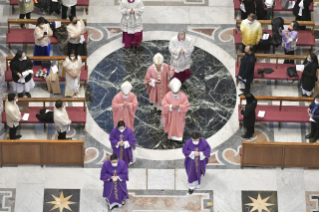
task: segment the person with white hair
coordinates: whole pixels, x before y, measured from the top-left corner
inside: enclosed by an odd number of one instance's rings
[[[153,58],[153,64],[148,68],[145,76],[144,81],[147,87],[147,94],[149,94],[149,99],[154,105],[155,109],[160,110],[158,111],[162,110],[162,101],[164,97],[169,90],[168,85],[174,73],[174,69],[164,62],[164,60],[163,56],[159,53],[157,53]]]
[[[186,32],[179,32],[178,35],[173,37],[170,41],[169,46],[169,50],[171,54],[171,58],[170,65],[174,67],[175,71],[175,73],[173,77],[177,78],[182,82],[191,77],[192,75],[190,68],[192,62],[191,57],[191,53],[193,52],[194,48],[193,43],[190,37],[186,36]]]
[[[112,105],[113,117],[114,127],[117,126],[118,122],[120,121],[124,121],[126,126],[130,128],[133,132],[134,130],[134,125],[135,113],[137,109],[138,105],[138,103],[137,98],[135,94],[131,92],[132,88],[132,86],[130,82],[126,81],[121,85],[121,92],[120,92],[116,95],[115,96],[112,101]]]
[[[169,84],[171,91],[166,94],[162,102],[162,108],[163,106],[162,114],[161,123],[164,123],[164,132],[168,134],[168,138],[175,141],[182,142],[183,140],[183,136],[185,124],[185,120],[186,114],[189,109],[189,102],[187,97],[184,93],[180,91],[181,86],[181,82],[177,78],[173,78]]]

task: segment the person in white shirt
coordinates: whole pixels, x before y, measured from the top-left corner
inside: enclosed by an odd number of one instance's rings
[[[77,0],[62,0],[62,19],[67,19],[67,12],[69,7],[71,7],[71,12],[69,13],[75,16],[76,16],[76,8]]]
[[[71,120],[70,120],[66,110],[66,104],[61,100],[57,100],[55,104],[54,111],[54,122],[56,129],[58,133],[58,139],[66,139],[66,135],[69,130],[71,123],[72,123]]]
[[[18,139],[22,137],[22,135],[16,135],[17,129],[17,128],[22,117],[18,106],[16,103],[18,100],[15,94],[14,93],[10,93],[8,96],[8,98],[6,101],[5,106],[6,120],[7,124],[9,127],[9,135],[10,139]]]

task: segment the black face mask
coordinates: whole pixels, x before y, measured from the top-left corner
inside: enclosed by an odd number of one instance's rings
[[[74,25],[78,24],[77,23],[77,20],[73,22]]]
[[[289,27],[288,30],[290,33],[292,31]]]

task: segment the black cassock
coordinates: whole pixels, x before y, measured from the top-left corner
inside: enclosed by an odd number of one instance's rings
[[[316,81],[316,77],[318,66],[317,62],[308,62],[308,61],[306,58],[303,64],[305,65],[301,78],[301,84],[303,89],[307,91],[311,91],[314,89]]]
[[[10,66],[10,68],[12,72],[12,78],[14,82],[19,83],[18,80],[20,79],[18,75],[18,73],[23,74],[21,73],[27,70],[32,70],[33,64],[31,60],[27,57],[27,59],[25,60],[20,61],[19,59],[15,58],[11,61]],[[32,77],[32,74],[30,74],[24,78],[26,83],[30,81]]]

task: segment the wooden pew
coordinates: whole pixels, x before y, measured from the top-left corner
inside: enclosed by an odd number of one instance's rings
[[[281,59],[286,60],[284,59],[291,60],[299,60],[303,62],[306,59],[307,55],[294,55],[272,54],[262,54],[256,53],[258,54],[255,54],[256,59],[275,59],[277,63],[270,63],[256,62],[255,65],[254,75],[254,79],[266,79],[275,80],[275,87],[277,87],[277,80],[287,80],[287,75],[286,75],[288,66],[289,67],[294,67],[297,65],[293,64],[281,64],[277,61]],[[237,53],[236,69],[235,74],[237,86],[239,81],[237,78],[238,72],[239,74],[240,64],[240,58],[243,58],[245,55],[245,53]],[[258,74],[258,69],[263,69],[266,68],[270,68],[274,70],[274,72],[270,74],[264,74],[263,78],[261,74]],[[300,78],[296,81],[300,81],[302,73],[298,71],[297,72]],[[293,79],[288,78],[291,80]]]
[[[29,57],[31,61],[58,61],[65,60],[67,56],[27,56]],[[9,93],[10,88],[10,84],[9,84],[12,80],[12,73],[10,69],[10,61],[15,57],[11,56],[7,56],[6,59],[6,63],[5,80],[7,83],[7,89]],[[86,64],[83,67],[82,65],[80,80],[82,83],[83,81],[85,86],[87,85],[88,75],[87,56],[81,56],[82,61]],[[37,66],[33,66],[32,70],[33,68],[34,73],[32,76],[34,81],[37,82],[45,82],[45,79],[41,78],[38,78],[34,77],[34,76],[39,69],[43,69],[41,68],[43,67],[35,65]],[[65,77],[62,77],[59,79],[61,83],[65,81]],[[65,76],[65,73],[62,73],[62,76]]]
[[[25,113],[30,113],[28,121],[20,120],[20,124],[30,123],[34,124],[39,123],[43,123],[44,125],[44,130],[46,130],[46,123],[42,122],[41,122],[36,118],[36,114],[38,114],[41,109],[45,108],[53,111],[54,107],[55,106],[46,106],[46,103],[54,103],[58,100],[62,100],[64,102],[82,102],[84,106],[67,106],[66,109],[70,119],[72,122],[72,124],[83,124],[85,130],[86,118],[86,103],[85,98],[19,98],[17,104],[20,105],[27,105],[26,111],[21,112],[22,118]],[[7,98],[3,98],[3,103],[2,122],[5,126],[5,131],[7,131],[6,117],[5,110],[5,101],[6,103]],[[35,103],[33,102],[42,103],[42,107],[40,106],[30,106],[30,102]]]
[[[9,46],[9,52],[11,49],[11,44],[33,44],[35,43],[34,36],[34,29],[20,29],[20,25],[19,28],[10,28],[12,24],[32,24],[36,25],[37,21],[37,19],[8,19],[8,31],[7,35],[6,42]],[[62,25],[69,24],[71,22],[67,19],[47,19],[48,22],[60,21]],[[58,40],[54,37],[50,37],[51,44],[57,44]],[[88,34],[87,31],[84,35],[86,42],[88,41]],[[87,26],[87,21],[84,19],[82,19],[85,25]]]
[[[84,157],[83,152],[84,140],[0,140],[0,150],[1,160],[0,167],[2,168],[3,165],[18,165],[22,164],[35,165],[37,164],[42,166],[45,165],[80,165],[84,168]]]
[[[282,169],[285,167],[294,167],[315,168],[319,168],[319,143],[311,143],[279,142],[266,142],[262,143],[243,141],[242,143],[242,147],[241,168],[247,166],[275,167],[281,167]]]
[[[309,117],[307,111],[308,106],[283,105],[282,102],[302,102],[309,103],[313,101],[313,97],[293,97],[271,96],[255,96],[258,102],[256,109],[256,122],[279,122],[279,130],[281,127],[281,122],[298,123],[309,123]],[[240,103],[238,106],[238,112],[239,128],[241,128],[241,122],[243,121],[243,117],[241,114],[241,109],[244,104],[242,102],[246,98],[242,95],[240,98]],[[262,101],[275,101],[279,102],[279,105],[264,105],[258,104]],[[265,117],[261,118],[257,116],[259,110],[265,111]]]
[[[316,45],[315,40],[314,32],[315,28],[315,21],[297,21],[300,27],[301,26],[305,26],[312,27],[312,30],[299,30],[298,40],[297,41],[296,45],[299,46],[309,46],[311,47],[310,51],[312,51],[313,47]],[[242,21],[243,20],[236,20],[236,26],[234,30],[233,31],[235,47],[236,54],[237,52],[239,44],[240,45],[242,45],[242,40],[241,33],[237,31],[238,25],[240,25]],[[271,25],[271,20],[255,20],[257,21],[262,25]],[[263,28],[263,32],[265,32],[271,35],[272,37],[272,30],[264,30]],[[284,21],[284,25],[289,25],[293,21],[287,20],[289,21]]]

